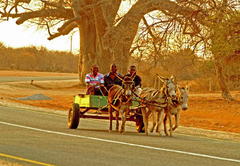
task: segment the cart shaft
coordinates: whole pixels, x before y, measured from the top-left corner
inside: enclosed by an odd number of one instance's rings
[[[109,116],[104,116],[100,115],[102,116],[94,115],[88,115],[80,114],[80,117],[78,118],[88,118],[101,119],[105,119],[109,120]],[[131,117],[127,117],[126,120],[129,121],[134,121],[135,123],[136,119],[134,116],[129,116]],[[116,120],[116,117],[113,117],[113,120]],[[118,117],[118,120],[121,120],[121,117]]]

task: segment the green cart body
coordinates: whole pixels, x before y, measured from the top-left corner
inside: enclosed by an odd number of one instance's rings
[[[107,108],[108,102],[108,96],[91,95],[80,94],[76,96],[74,96],[74,102],[72,103],[76,103],[78,104],[80,108],[99,109],[102,109]],[[135,101],[134,102],[133,100],[132,105],[130,109],[133,109],[139,105],[139,102]]]
[[[69,110],[68,117],[68,127],[71,129],[75,129],[78,127],[80,118],[86,118],[105,119],[109,119],[108,112],[108,96],[93,95],[79,94],[75,96],[74,95],[73,103]],[[136,123],[136,128],[138,132],[144,132],[143,127],[144,127],[143,120],[141,112],[139,105],[138,99],[132,101],[132,105],[130,108],[129,114],[127,117],[127,121],[135,121]],[[90,110],[96,110],[95,113],[88,114],[87,112]]]

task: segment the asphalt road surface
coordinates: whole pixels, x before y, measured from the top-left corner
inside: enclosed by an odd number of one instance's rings
[[[240,166],[240,142],[228,141],[216,139],[212,139],[190,135],[182,135],[174,133],[174,137],[160,137],[155,133],[149,133],[149,137],[142,133],[137,133],[134,126],[127,125],[125,134],[123,135],[115,131],[111,133],[108,132],[108,120],[88,119],[80,119],[80,126],[76,129],[68,129],[67,124],[67,114],[62,115],[46,112],[16,108],[12,108],[0,105],[0,160],[18,163],[22,165],[40,165],[79,166],[79,165],[86,166],[96,165],[101,166],[126,166],[130,165],[135,166],[174,165],[187,166],[203,165],[212,166],[224,166],[228,165],[235,166]]]
[[[69,80],[78,79],[78,77],[69,77],[71,76],[67,77],[62,76],[56,77],[58,76],[52,77],[26,77],[18,76],[20,77],[12,76],[0,76],[0,82],[13,82],[24,81],[28,81],[30,82],[32,80],[38,81],[53,80]]]

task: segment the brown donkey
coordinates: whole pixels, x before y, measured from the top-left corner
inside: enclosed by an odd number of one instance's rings
[[[113,116],[112,114],[115,109],[116,113],[116,131],[118,131],[119,127],[119,123],[118,121],[119,117],[119,113],[120,111],[122,122],[120,132],[120,133],[124,133],[125,128],[126,116],[129,112],[129,108],[132,104],[132,92],[134,83],[132,78],[130,77],[124,77],[123,82],[122,81],[123,86],[115,85],[109,89],[108,96],[108,101],[109,107],[108,105],[109,117],[110,123],[109,132],[112,132],[112,122]]]

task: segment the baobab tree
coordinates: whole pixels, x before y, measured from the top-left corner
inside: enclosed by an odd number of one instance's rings
[[[201,31],[199,30],[200,26],[205,24],[207,6],[201,6],[203,1],[179,0],[174,1],[168,0],[85,0],[37,0],[33,1],[29,0],[7,0],[3,2],[1,0],[1,11],[0,9],[1,18],[7,20],[10,18],[18,18],[16,22],[18,25],[22,24],[26,21],[34,22],[43,27],[46,27],[49,33],[49,41],[59,36],[69,34],[73,29],[78,28],[80,36],[79,76],[81,84],[83,82],[85,74],[90,71],[90,67],[94,62],[100,65],[101,72],[105,73],[109,71],[109,63],[114,62],[118,64],[120,73],[126,73],[129,57],[131,54],[131,49],[134,39],[137,34],[140,21],[144,18],[145,15],[153,11],[159,11],[184,25],[183,31],[187,32],[189,28],[196,34]],[[121,15],[119,10],[123,3],[129,1],[133,3],[128,11]],[[59,26],[56,32],[51,29],[55,26]],[[230,94],[228,88],[226,93]],[[208,2],[215,2],[212,0]]]
[[[27,21],[37,22],[40,25],[44,25],[47,27],[49,34],[49,41],[61,35],[69,34],[74,28],[78,28],[80,33],[80,48],[79,69],[80,81],[82,81],[84,76],[89,70],[91,64],[95,63],[99,64],[102,72],[106,72],[109,71],[109,64],[114,61],[118,64],[120,72],[125,73],[127,69],[130,49],[137,32],[139,23],[145,14],[155,10],[170,11],[171,13],[176,12],[175,9],[178,9],[180,14],[185,15],[189,15],[194,11],[181,10],[176,3],[170,1],[156,0],[152,1],[144,0],[137,1],[129,10],[129,11],[120,17],[118,11],[122,3],[122,0],[67,0],[51,1],[41,0],[37,1],[23,0],[13,1],[9,0],[2,4],[1,17],[8,19],[9,17],[14,18],[18,18],[16,24],[20,25]],[[51,27],[56,24],[57,21],[62,22],[56,32],[51,32]],[[19,12],[21,7],[23,7],[24,11]],[[11,10],[14,9],[20,8],[17,10]]]

